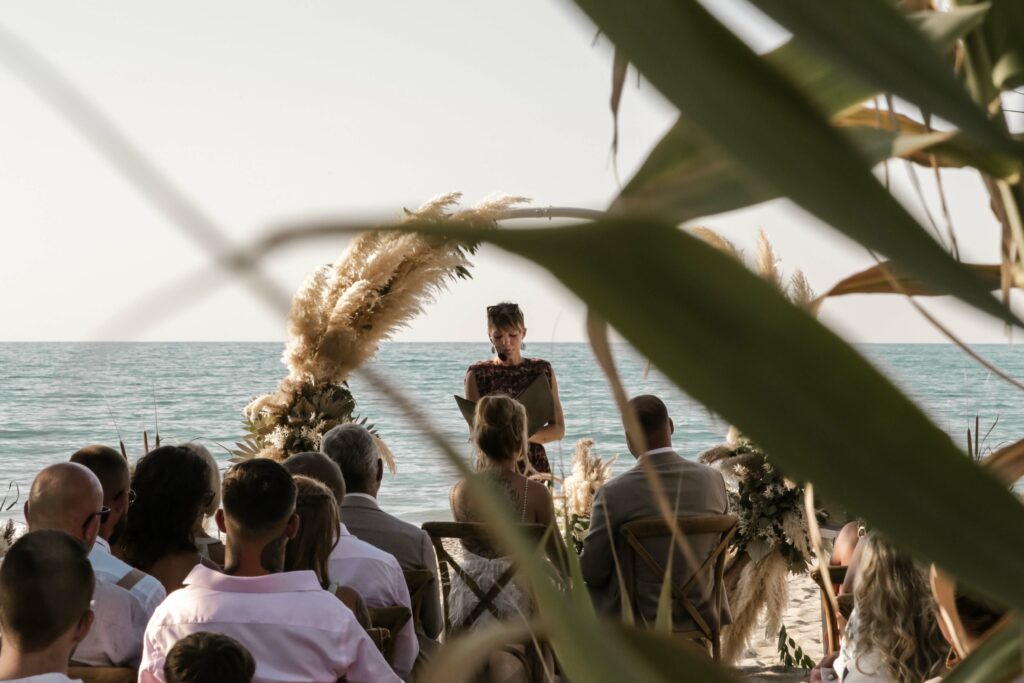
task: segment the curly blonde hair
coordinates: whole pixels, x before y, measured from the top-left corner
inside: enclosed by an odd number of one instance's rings
[[[863,546],[855,580],[854,595],[858,621],[855,633],[848,630],[847,637],[852,639],[857,659],[870,652],[875,653],[893,681],[922,681],[934,675],[941,667],[948,648],[935,617],[934,603],[924,571],[916,565],[910,556],[894,547],[874,533],[869,533],[861,542]]]

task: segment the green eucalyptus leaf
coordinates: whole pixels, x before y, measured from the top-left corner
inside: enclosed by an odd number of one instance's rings
[[[879,183],[854,145],[827,122],[818,109],[779,73],[765,63],[694,0],[665,3],[660,0],[638,0],[627,5],[616,0],[576,0],[581,7],[667,98],[680,107],[685,117],[708,136],[723,153],[742,166],[747,176],[787,197],[849,237],[882,254],[946,292],[1005,321],[1018,322],[969,271],[962,269]],[[612,207],[616,212],[643,211],[631,201],[628,188]]]

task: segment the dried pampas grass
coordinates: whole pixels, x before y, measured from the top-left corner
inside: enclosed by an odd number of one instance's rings
[[[758,560],[747,564],[743,569],[736,590],[728,596],[733,622],[722,630],[722,661],[727,664],[735,662],[743,653],[756,626],[763,616],[766,634],[774,635],[778,632],[788,599],[788,587],[786,581],[789,570],[787,561],[779,553],[769,553]]]
[[[376,354],[381,343],[407,324],[455,280],[469,277],[470,257],[477,244],[452,240],[438,232],[424,234],[384,229],[358,234],[335,263],[315,269],[295,294],[288,320],[289,337],[282,359],[289,371],[274,393],[255,398],[244,410],[250,440],[235,453],[240,457],[271,457],[280,460],[292,453],[318,449],[321,435],[337,424],[352,421],[355,402],[345,382],[352,373]],[[501,196],[485,200],[475,207],[457,210],[460,193],[447,193],[429,200],[415,211],[406,210],[403,222],[457,222],[481,229],[492,228],[503,212],[527,199],[514,196]],[[394,471],[394,460],[386,446],[380,441],[382,455]]]

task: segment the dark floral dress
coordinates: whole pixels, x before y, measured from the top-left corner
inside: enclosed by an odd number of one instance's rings
[[[488,361],[482,361],[469,366],[468,373],[474,376],[480,397],[495,394],[503,394],[515,398],[531,384],[537,376],[543,373],[551,384],[553,373],[551,364],[543,359],[525,357],[519,365],[498,365]],[[543,445],[530,442],[528,456],[531,464],[538,472],[548,474],[552,471]]]

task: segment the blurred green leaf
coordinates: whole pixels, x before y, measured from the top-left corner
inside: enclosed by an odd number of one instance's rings
[[[860,355],[812,317],[790,304],[779,292],[731,258],[678,229],[653,222],[610,220],[583,226],[545,230],[500,230],[483,233],[442,228],[452,237],[477,236],[545,267],[690,396],[736,425],[767,451],[793,476],[808,481],[919,556],[933,560],[981,592],[1016,607],[1024,607],[1024,550],[1024,507],[993,477],[976,466],[908,399]]]
[[[964,659],[955,669],[943,678],[943,683],[1006,683],[1015,679],[1022,671],[1022,641],[1024,637],[1019,620],[1006,625],[1001,631],[987,639]]]
[[[795,38],[763,56],[765,60],[784,74],[827,114],[832,115],[858,104],[878,94],[880,89],[828,61],[816,56],[799,38]],[[946,51],[960,38],[981,24],[989,4],[983,3],[969,7],[955,8],[948,12],[923,12],[911,14],[907,17],[938,51]]]
[[[678,676],[683,672],[680,661],[686,661],[686,672],[693,680],[711,683],[724,683],[733,679],[720,668],[715,666],[705,650],[691,641],[687,641],[655,631],[626,628],[616,624],[608,624],[607,629],[608,638],[628,645],[637,657],[649,662],[660,670],[668,672],[676,671]],[[639,678],[630,678],[636,681],[644,680]]]
[[[889,257],[931,284],[996,317],[1016,322],[1014,316],[984,289],[973,275],[959,266],[874,178],[863,158],[848,140],[830,126],[812,103],[704,10],[695,0],[667,4],[656,0],[638,0],[627,5],[616,0],[576,0],[583,9],[659,90],[682,110],[683,114],[762,184],[770,186],[858,242]],[[618,201],[615,209],[628,208]]]
[[[990,0],[991,7],[983,26],[982,32],[991,60],[993,85],[1002,90],[1010,90],[1024,85],[1024,4],[1019,0]]]
[[[1007,136],[969,96],[933,45],[887,0],[834,0],[830,2],[807,2],[803,0],[751,0],[754,4],[793,33],[805,46],[880,90],[894,93],[956,125],[980,144],[992,150],[1017,155],[1022,153],[1021,145]]]

